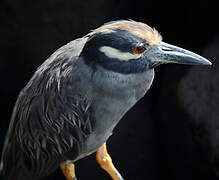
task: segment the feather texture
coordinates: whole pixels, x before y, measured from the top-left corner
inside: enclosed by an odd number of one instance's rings
[[[92,131],[91,116],[91,108],[89,100],[84,92],[77,92],[73,89],[78,85],[72,86],[74,77],[72,77],[73,73],[74,64],[78,57],[78,56],[71,57],[68,53],[74,51],[74,42],[71,42],[70,46],[65,46],[60,50],[55,53],[40,67],[38,69],[33,77],[27,85],[21,92],[16,103],[12,117],[8,133],[3,151],[2,161],[1,162],[4,176],[10,179],[16,178],[15,177],[12,172],[17,172],[18,169],[22,168],[22,178],[34,177],[46,175],[59,166],[59,163],[68,159],[68,153],[73,151],[71,159],[73,160],[81,153],[82,143]],[[64,52],[62,53],[64,48],[68,48]]]

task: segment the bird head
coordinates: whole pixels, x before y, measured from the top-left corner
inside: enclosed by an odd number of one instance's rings
[[[126,74],[142,72],[148,69],[151,69],[161,64],[172,63],[195,65],[211,65],[211,62],[206,59],[205,58],[185,49],[163,42],[160,34],[154,29],[143,23],[134,21],[124,20],[114,21],[106,24],[94,30],[87,35],[88,39],[82,51],[81,55],[86,57],[88,63],[101,66],[109,70]]]

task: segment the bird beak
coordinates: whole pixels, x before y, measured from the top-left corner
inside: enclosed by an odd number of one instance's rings
[[[179,47],[162,42],[159,45],[155,46],[148,50],[145,54],[146,58],[150,60],[151,62],[156,64],[156,62],[159,63],[176,63],[180,64],[199,65],[212,65],[212,63],[205,58],[196,54],[192,52]]]

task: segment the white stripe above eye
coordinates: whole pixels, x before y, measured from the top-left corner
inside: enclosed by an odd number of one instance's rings
[[[119,59],[117,60],[123,61],[127,61],[133,59],[137,59],[141,57],[143,55],[141,54],[134,54],[127,52],[123,52],[115,48],[107,46],[103,46],[98,49],[108,57],[111,58]]]

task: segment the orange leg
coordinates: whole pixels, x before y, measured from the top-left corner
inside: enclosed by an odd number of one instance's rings
[[[62,163],[60,166],[61,169],[67,180],[76,180],[77,179],[75,173],[75,165],[72,163],[64,162],[66,163]]]
[[[120,174],[116,168],[114,166],[112,162],[112,160],[110,156],[107,151],[106,144],[105,142],[97,151],[96,154],[96,159],[99,164],[101,167],[103,169],[110,175],[113,180],[123,180],[122,176]]]

